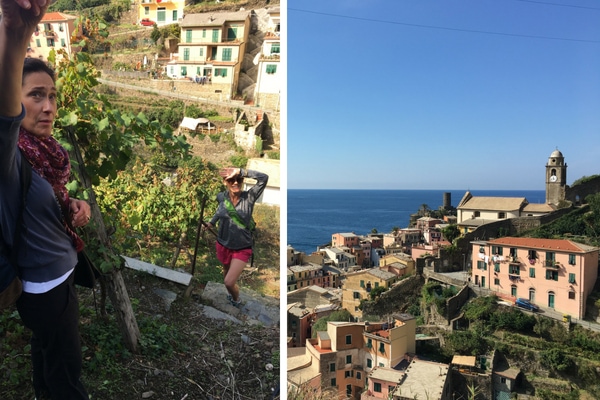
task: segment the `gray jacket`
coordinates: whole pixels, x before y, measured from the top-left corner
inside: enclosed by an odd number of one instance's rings
[[[253,241],[251,232],[247,229],[241,228],[232,221],[224,204],[225,197],[230,200],[228,190],[217,194],[218,207],[210,222],[215,227],[218,221],[218,234],[217,241],[223,246],[232,250],[239,250],[253,247]],[[252,178],[257,180],[257,184],[247,191],[242,192],[238,203],[235,207],[238,214],[247,226],[251,219],[255,202],[262,194],[268,182],[268,175],[257,171],[241,169],[241,176]]]
[[[77,254],[71,239],[66,232],[62,222],[61,211],[55,198],[53,189],[49,183],[34,171],[32,171],[31,183],[23,216],[25,228],[21,238],[18,253],[18,264],[20,268],[22,279],[33,282],[45,282],[58,278],[74,267],[77,262]],[[20,176],[20,168],[21,162],[27,162],[22,158],[17,146],[18,135],[20,124],[25,114],[24,109],[20,117],[12,118],[0,117],[0,222],[1,236],[10,248],[14,242],[14,230],[21,203]]]

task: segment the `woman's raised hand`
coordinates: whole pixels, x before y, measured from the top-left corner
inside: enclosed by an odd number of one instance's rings
[[[239,168],[227,167],[229,168],[224,168],[219,171],[219,175],[224,179],[229,179],[233,178],[237,176],[241,173],[241,169]]]
[[[24,28],[32,31],[42,18],[51,0],[1,0],[0,5],[2,9],[2,19],[7,28],[14,29]]]

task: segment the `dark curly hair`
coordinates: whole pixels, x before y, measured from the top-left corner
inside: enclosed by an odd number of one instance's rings
[[[54,83],[56,78],[55,72],[46,62],[40,59],[36,58],[29,57],[25,58],[23,68],[23,75],[22,79],[24,80],[26,76],[32,73],[39,72],[44,72],[48,74],[52,79]]]

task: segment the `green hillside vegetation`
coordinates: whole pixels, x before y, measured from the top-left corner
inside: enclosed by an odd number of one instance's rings
[[[341,322],[350,321],[354,319],[348,310],[342,309],[344,310],[335,311],[329,315],[325,317],[320,318],[313,324],[312,328],[312,338],[316,338],[317,332],[320,331],[327,331],[327,324],[329,321],[336,322]]]
[[[578,208],[574,208],[571,212],[548,224],[546,224],[534,230],[523,233],[523,236],[542,238],[555,238],[569,239],[577,242],[594,246],[600,246],[600,194],[586,196],[586,205]]]
[[[599,373],[600,369],[600,334],[575,325],[569,331],[563,323],[549,318],[527,314],[516,308],[499,305],[495,296],[474,299],[463,308],[464,316],[469,322],[469,330],[452,332],[445,336],[446,346],[441,350],[447,363],[454,354],[471,355],[489,354],[493,350],[498,350],[506,357],[512,367],[520,368],[526,377],[525,388],[535,387],[536,399],[575,399],[586,393],[600,399]],[[555,384],[545,387],[539,383],[554,380]]]
[[[580,185],[598,178],[600,175],[594,175],[590,176],[584,176],[576,180],[572,183],[571,187],[576,187],[574,186]]]

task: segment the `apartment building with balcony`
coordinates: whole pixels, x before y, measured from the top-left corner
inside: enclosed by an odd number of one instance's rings
[[[56,51],[63,49],[70,56],[72,53],[71,36],[75,29],[75,22],[78,17],[59,12],[49,12],[44,15],[31,38],[29,46],[27,50],[27,57],[38,58],[47,61],[49,55],[52,50]]]
[[[334,247],[327,247],[322,249],[322,251],[326,257],[325,262],[328,262],[345,271],[357,269],[360,269],[360,266],[357,267],[356,261],[356,257],[347,251],[342,248]]]
[[[229,99],[236,95],[242,62],[244,57],[250,29],[250,11],[245,11],[219,13],[186,14],[179,23],[181,30],[180,41],[178,45],[178,55],[167,64],[167,76],[174,78],[187,78],[193,80],[197,77],[205,77],[210,82],[212,89]]]
[[[289,292],[297,289],[296,282],[294,274],[294,272],[288,268],[287,271],[287,292]]]
[[[473,241],[471,281],[476,285],[490,290],[501,297],[512,299],[526,298],[536,305],[569,315],[573,318],[582,319],[586,311],[586,301],[594,286],[598,277],[599,248],[561,239],[549,239],[504,237],[486,241]]]
[[[281,26],[280,7],[274,7],[267,10],[268,18],[263,42],[260,54],[258,56],[258,72],[254,96],[256,105],[265,108],[273,110],[279,110],[280,106],[280,97],[283,72],[281,69],[280,59],[282,38],[281,37]]]
[[[394,368],[408,357],[414,355],[416,350],[416,319],[408,314],[395,314],[393,321],[366,325],[364,334],[365,346],[365,369],[369,371],[376,367]]]
[[[308,339],[304,351],[297,349],[288,352],[288,382],[291,387],[298,387],[305,384],[314,386],[318,380],[322,391],[335,392],[341,398],[360,399],[367,381],[367,375],[376,367],[393,367],[414,355],[415,343],[416,320],[408,314],[394,316],[393,322],[378,323],[328,322],[327,331],[318,331],[315,339]]]
[[[327,331],[318,331],[315,339],[308,339],[304,354],[297,355],[293,352],[288,352],[288,382],[291,387],[298,387],[304,384],[309,384],[314,387],[314,382],[318,380],[321,390],[336,393],[343,398],[359,399],[366,381],[366,373],[362,366],[361,352],[364,345],[362,333],[364,328],[363,324],[339,322],[328,322]]]
[[[293,286],[297,289],[312,286],[312,285],[323,286],[323,266],[311,263],[306,263],[301,265],[294,265],[288,268],[292,272],[292,276],[288,276],[288,286]]]
[[[157,26],[162,26],[174,23],[178,23],[184,15],[185,0],[142,0],[138,5],[138,21],[144,19],[148,19],[156,23]]]

